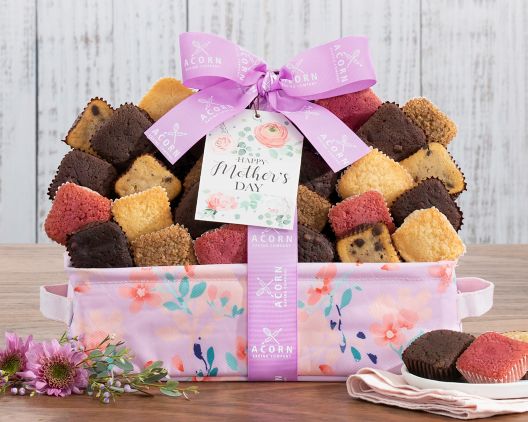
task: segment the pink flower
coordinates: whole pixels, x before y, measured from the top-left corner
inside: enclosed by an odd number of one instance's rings
[[[135,313],[139,312],[142,308],[144,304],[146,304],[152,307],[156,307],[160,306],[162,301],[161,296],[153,292],[151,288],[148,283],[139,282],[141,283],[136,283],[129,287],[126,286],[120,287],[119,292],[121,296],[125,298],[132,299],[132,303],[130,305],[130,312]]]
[[[18,372],[25,371],[27,363],[26,353],[32,344],[32,336],[29,336],[25,341],[14,333],[6,332],[5,335],[5,340],[6,346],[4,350],[0,352],[0,370],[4,371],[6,375],[13,375]]]
[[[234,197],[228,196],[219,192],[211,195],[207,200],[207,208],[212,210],[217,211],[225,209],[234,209],[237,207],[237,203]]]
[[[226,152],[231,150],[232,148],[233,143],[231,138],[227,135],[223,135],[217,138],[216,138],[214,142],[213,147],[217,152]]]
[[[272,122],[273,123],[268,123],[257,126],[254,130],[255,137],[260,143],[269,148],[280,148],[285,144],[288,137],[288,131],[286,127],[278,123]]]
[[[310,287],[307,292],[308,296],[307,303],[310,305],[314,305],[319,302],[320,299],[331,292],[331,282],[335,277],[337,273],[337,267],[333,264],[328,264],[321,268],[316,275],[317,279],[323,279],[323,287]]]
[[[177,355],[176,355],[172,357],[172,364],[174,368],[180,372],[184,372],[184,365],[182,359]]]
[[[247,356],[247,344],[246,340],[242,337],[241,336],[237,336],[236,343],[236,355],[239,360],[244,361],[246,360]]]
[[[207,293],[210,301],[214,301],[217,295],[217,290],[218,292],[217,286],[213,285],[210,285],[207,290]]]
[[[439,277],[440,281],[437,287],[437,291],[440,293],[446,292],[449,286],[452,282],[452,276],[453,270],[452,266],[448,265],[440,265],[438,266],[432,266],[429,270],[429,274],[434,277]]]
[[[88,384],[88,374],[87,370],[81,367],[81,363],[86,359],[86,353],[74,350],[69,343],[62,345],[55,339],[49,342],[38,343],[31,345],[27,354],[28,362],[26,371],[19,374],[30,381],[29,385],[34,388],[37,393],[64,397],[73,393],[81,395]]]
[[[326,364],[322,364],[318,366],[322,374],[325,375],[329,376],[334,375],[334,372],[331,366]]]
[[[370,330],[371,333],[375,338],[376,343],[381,346],[384,346],[389,343],[395,346],[401,346],[405,340],[404,334],[402,333],[401,328],[396,319],[392,315],[388,314],[383,316],[382,323],[375,323],[371,325]]]

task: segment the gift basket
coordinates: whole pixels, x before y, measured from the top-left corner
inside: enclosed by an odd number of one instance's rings
[[[200,33],[185,33],[179,36],[184,84],[170,77],[158,81],[139,102],[114,108],[101,98],[92,98],[64,139],[72,149],[63,159],[48,191],[53,203],[44,227],[50,238],[66,247],[65,268],[69,283],[41,288],[41,310],[46,317],[67,323],[71,335],[79,336],[87,346],[93,346],[110,333],[132,346],[138,367],[159,359],[169,365],[171,377],[187,380],[339,380],[366,366],[389,370],[401,368],[403,350],[423,333],[438,329],[460,330],[462,318],[481,315],[492,307],[493,284],[477,278],[455,278],[456,261],[466,250],[458,234],[464,220],[455,199],[466,189],[465,177],[446,148],[456,135],[456,125],[426,98],[412,98],[403,106],[380,100],[370,87],[376,82],[365,37],[346,37],[301,53],[278,71],[270,70],[263,60],[221,37]]]

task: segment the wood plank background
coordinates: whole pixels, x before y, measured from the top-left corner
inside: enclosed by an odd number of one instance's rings
[[[305,0],[85,0],[0,0],[0,243],[47,242],[41,226],[50,206],[47,187],[66,148],[61,140],[87,101],[94,96],[102,96],[115,105],[138,100],[154,81],[163,76],[179,76],[178,33],[185,31],[209,31],[228,37],[267,59],[272,66],[278,67],[294,54],[306,48],[349,34],[368,34],[379,82],[374,89],[381,98],[402,103],[412,96],[425,95],[455,119],[459,126],[459,135],[450,148],[468,178],[469,189],[459,200],[466,217],[462,235],[467,243],[528,243],[528,94],[528,2],[519,0]]]

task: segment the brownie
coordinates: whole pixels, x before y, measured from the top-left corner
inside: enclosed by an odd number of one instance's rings
[[[110,118],[98,127],[97,131],[93,134],[90,140],[91,146],[100,157],[108,161],[120,169],[125,168],[133,159],[141,154],[155,150],[154,146],[143,133],[152,125],[152,122],[146,113],[134,105],[127,103],[117,108]]]
[[[87,187],[97,192],[103,196],[110,198],[114,196],[113,184],[117,176],[117,171],[111,164],[101,159],[80,150],[73,150],[64,156],[60,164],[56,174],[48,189],[48,195],[52,201],[58,188],[62,183],[71,182],[81,186]]]
[[[396,225],[401,226],[405,218],[415,210],[435,207],[445,215],[456,230],[460,230],[463,218],[462,212],[442,182],[442,181],[436,178],[430,178],[423,181],[413,188],[402,194],[392,205],[390,210]]]
[[[404,351],[402,357],[403,361],[410,372],[420,377],[444,381],[457,381],[461,376],[456,367],[456,363],[458,358],[470,345],[476,338],[470,334],[448,330],[436,330],[424,334],[412,342]]]
[[[198,194],[199,184],[195,184],[184,194],[174,212],[174,218],[175,222],[180,224],[187,228],[193,239],[195,239],[207,231],[221,226],[221,223],[212,222],[208,221],[196,220],[195,217]]]
[[[83,268],[111,268],[130,267],[134,265],[128,246],[127,240],[125,235],[119,226],[114,222],[109,221],[101,223],[97,222],[88,224],[78,231],[69,236],[66,245],[71,261],[72,267]]]
[[[298,262],[333,262],[335,254],[333,244],[322,234],[312,229],[301,224],[298,224]]]
[[[335,174],[321,156],[315,152],[305,148],[302,154],[302,158],[300,170],[300,183],[325,198],[328,199],[334,191],[337,178],[337,174]]]
[[[396,161],[399,161],[406,158],[426,145],[426,136],[422,129],[415,125],[403,112],[397,104],[386,102],[380,106],[378,110],[365,122],[357,132],[357,135],[367,144],[380,150]]]

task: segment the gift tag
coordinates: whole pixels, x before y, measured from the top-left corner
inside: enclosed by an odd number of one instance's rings
[[[223,123],[207,135],[206,139],[195,218],[202,220],[286,229],[293,229],[293,217],[296,209],[298,185],[303,141],[303,136],[281,113],[258,111],[258,118],[254,110],[245,110],[233,118]]]

